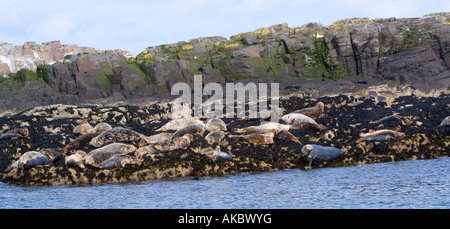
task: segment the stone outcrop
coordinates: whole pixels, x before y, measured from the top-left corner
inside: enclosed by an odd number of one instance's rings
[[[43,59],[32,63],[41,65],[35,71],[21,71],[15,77],[21,81],[35,80],[33,84],[15,83],[1,83],[0,101],[7,109],[14,106],[21,101],[28,103],[34,101],[46,104],[56,101],[65,102],[116,97],[121,98],[138,97],[169,93],[172,85],[179,82],[192,83],[194,74],[203,74],[203,84],[212,82],[223,83],[250,80],[254,82],[278,82],[284,85],[303,84],[311,80],[328,81],[347,77],[354,80],[371,78],[388,82],[398,86],[407,86],[424,91],[443,88],[450,89],[450,13],[427,14],[422,18],[395,18],[379,19],[359,18],[340,20],[329,26],[324,26],[318,23],[309,23],[299,27],[291,28],[285,23],[231,36],[229,39],[217,36],[192,39],[188,41],[149,47],[135,57],[129,57],[124,52],[112,51],[80,54],[81,50],[75,51],[67,46],[54,42],[37,45],[33,43],[26,43],[20,50],[28,55],[36,55]],[[13,92],[19,91],[25,93],[37,87],[45,88],[42,96],[33,97],[29,96],[27,100],[12,97]],[[4,61],[6,55],[0,53],[0,70],[9,67],[12,62]],[[11,45],[4,44],[5,48],[0,51],[10,53]],[[53,63],[51,58],[62,58],[62,61]],[[16,69],[25,66],[16,64]]]

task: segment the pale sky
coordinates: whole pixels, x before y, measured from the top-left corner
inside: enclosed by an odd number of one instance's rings
[[[426,14],[441,12],[450,12],[450,0],[429,0],[425,1],[411,0],[390,1],[386,0],[331,0],[312,1],[240,0],[164,0],[160,1],[140,0],[81,0],[73,1],[51,0],[0,0],[0,41],[20,45],[27,41],[34,41],[40,43],[49,41],[60,40],[62,44],[73,44],[105,50],[110,49],[119,49],[126,50],[135,55],[143,51],[146,47],[174,43],[200,37],[215,36],[221,36],[228,38],[239,33],[253,31],[260,28],[282,23],[287,23],[291,28],[300,26],[310,22],[318,22],[325,26],[342,19],[358,17],[367,17],[371,19],[393,17],[401,18],[410,17],[421,17]]]

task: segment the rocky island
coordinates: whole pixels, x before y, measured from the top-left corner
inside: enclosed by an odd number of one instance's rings
[[[427,159],[449,156],[450,128],[443,120],[450,114],[450,34],[450,13],[437,13],[418,18],[401,18],[375,19],[361,18],[341,20],[329,26],[311,23],[295,28],[282,24],[232,36],[228,39],[221,37],[210,37],[193,39],[186,42],[149,47],[134,58],[121,51],[115,51],[54,55],[54,62],[44,62],[28,69],[8,68],[0,58],[0,69],[5,75],[0,78],[0,172],[0,181],[20,185],[82,185],[140,181],[181,176],[217,176],[229,174],[271,171],[290,168],[309,169],[406,160]],[[162,140],[170,150],[165,150],[151,141],[152,137],[162,133],[172,135],[177,130],[157,131],[173,119],[171,115],[171,87],[180,81],[193,86],[193,75],[202,75],[203,83],[257,82],[280,83],[280,107],[287,114],[323,103],[323,110],[313,125],[292,126],[281,119],[279,123],[285,130],[277,129],[266,144],[257,144],[245,137],[233,138],[248,127],[265,125],[263,119],[220,118],[227,126],[217,143],[205,137],[215,131],[206,129],[174,144],[175,139]],[[73,166],[65,162],[67,158],[78,153],[85,156],[102,147],[119,142],[129,147],[107,164],[96,163]],[[306,152],[307,145],[317,145],[339,149],[343,153],[330,160],[314,159],[312,152]],[[137,137],[110,139],[103,145],[92,144],[91,140],[109,131],[119,129],[126,130]],[[42,165],[27,167],[27,159],[22,158],[28,151],[45,158]],[[100,123],[108,124],[111,129],[100,132],[91,131]],[[198,125],[206,127],[209,119],[201,118]],[[60,44],[43,44],[36,53],[44,53],[44,46]],[[86,139],[74,145],[75,140],[90,134]],[[38,45],[28,46],[27,50],[37,49]],[[26,134],[19,134],[21,128],[27,128]],[[88,131],[78,131],[84,124]],[[19,63],[15,58],[6,63]]]

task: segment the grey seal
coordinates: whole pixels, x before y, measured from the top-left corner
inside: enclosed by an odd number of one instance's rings
[[[78,137],[67,145],[65,147],[63,150],[63,154],[66,155],[72,148],[76,148],[76,147],[88,145],[92,139],[96,137],[102,133],[98,132],[95,132],[97,133],[93,133],[82,135]]]
[[[221,140],[225,137],[225,133],[224,133],[220,131],[212,131],[206,135],[205,140],[207,140],[208,144],[213,145],[214,143],[219,144],[220,144]]]
[[[65,161],[65,165],[69,167],[78,167],[82,169],[86,168],[85,167],[84,165],[84,161],[83,157],[87,154],[83,151],[79,150],[73,154],[68,157],[66,157]]]
[[[152,147],[158,151],[162,152],[166,152],[182,148],[186,148],[190,145],[193,140],[193,135],[191,134],[186,134],[182,136],[174,138],[172,140],[164,142],[152,144],[150,144]]]
[[[309,107],[294,111],[290,113],[302,114],[311,118],[314,120],[320,118],[324,111],[324,104],[323,102],[319,102],[313,107]]]
[[[313,119],[305,115],[297,113],[289,113],[291,114],[284,115],[282,118],[282,120],[288,124],[296,124],[304,122],[315,124],[317,124]]]
[[[110,158],[115,155],[120,154],[127,154],[135,151],[136,147],[132,145],[128,145],[123,143],[112,143],[108,145],[94,150],[85,155],[83,158],[86,165],[90,165],[96,167],[101,167],[101,163],[102,163]]]
[[[245,135],[229,135],[230,138],[242,138],[249,142],[253,143],[255,145],[261,145],[272,144],[274,143],[273,139],[277,132],[275,129],[274,129],[269,132],[265,133],[253,133]]]
[[[118,127],[111,129],[104,132],[99,135],[91,140],[89,144],[95,147],[100,147],[108,143],[119,142],[138,141],[144,139],[145,141],[149,138],[142,134],[132,130],[124,128],[123,128]]]
[[[174,119],[170,121],[164,125],[160,128],[155,131],[169,131],[171,130],[176,131],[188,125],[195,124],[204,125],[204,123],[202,121],[197,118],[196,118],[188,117],[190,118],[186,118]]]
[[[28,129],[25,126],[24,128],[20,128],[11,130],[6,132],[0,136],[0,140],[13,140],[17,138],[24,138],[28,137],[29,133]]]
[[[382,129],[382,130],[373,131],[375,130],[369,130],[369,133],[361,133],[360,136],[361,138],[356,141],[356,143],[359,143],[363,141],[389,141],[398,139],[402,139],[407,135],[404,133],[386,129]]]
[[[388,125],[392,126],[401,124],[404,125],[408,125],[412,123],[408,118],[398,115],[392,115],[385,117],[376,121],[372,122],[374,124],[379,124]]]
[[[173,134],[172,139],[186,135],[186,134],[197,135],[203,136],[205,129],[203,125],[197,124],[193,124],[186,126],[178,130]]]
[[[328,161],[332,161],[333,160],[339,156],[345,153],[347,151],[333,147],[329,147],[312,144],[308,144],[304,146],[301,148],[302,156],[308,160],[309,162],[309,166],[311,167],[312,162],[316,160]]]
[[[207,152],[207,156],[211,158],[213,160],[217,162],[230,161],[232,160],[233,156],[234,155],[224,152],[223,153],[220,149],[220,147],[217,147],[216,150],[212,151],[208,153]]]
[[[39,151],[30,151],[25,153],[19,157],[19,159],[9,166],[4,172],[9,172],[11,169],[15,168],[24,169],[28,169],[41,165],[45,165],[50,164],[57,161],[61,157],[61,153],[58,151],[54,149],[45,149],[38,152]]]
[[[227,127],[225,123],[222,119],[216,118],[212,118],[207,121],[207,125],[206,123],[205,129],[210,132],[215,131],[227,131]]]
[[[119,154],[115,155],[110,158],[102,163],[100,167],[103,169],[108,169],[118,167],[124,167],[129,164],[140,165],[141,163],[139,159],[135,157],[127,155],[122,154]]]

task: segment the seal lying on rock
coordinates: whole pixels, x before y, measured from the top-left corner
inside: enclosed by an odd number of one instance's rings
[[[108,145],[101,148],[97,149],[94,150],[85,155],[83,159],[84,159],[86,165],[90,165],[96,167],[101,167],[101,163],[102,163],[110,158],[115,155],[120,154],[127,154],[135,151],[136,147],[132,145],[128,145],[123,143],[112,143]]]
[[[315,124],[317,124],[313,119],[305,115],[296,113],[291,113],[282,117],[282,120],[288,124],[296,124],[304,122]]]
[[[205,129],[203,125],[197,124],[192,124],[187,126],[186,126],[178,130],[173,134],[172,139],[173,139],[186,135],[186,134],[197,135],[203,136]]]
[[[172,140],[164,142],[152,144],[149,145],[153,146],[157,151],[163,152],[166,152],[182,148],[186,148],[190,145],[193,140],[193,135],[191,134],[186,134],[182,136],[174,138]]]
[[[293,134],[286,130],[282,130],[278,132],[275,135],[276,138],[288,141],[293,141],[291,142],[300,143],[298,144],[302,145],[298,138],[293,135]]]
[[[244,117],[237,120],[244,121],[255,121],[260,120],[258,121],[270,119],[273,116],[278,115],[278,119],[284,115],[285,110],[282,108],[278,108],[277,111],[279,112],[277,112],[274,110],[268,110],[266,109],[258,112],[259,116],[256,118],[254,118]]]
[[[275,130],[278,132],[282,130],[289,130],[291,126],[289,126],[291,125],[281,124],[277,122],[270,122],[262,124],[259,126],[251,126],[243,128],[237,129],[236,132],[239,133],[251,134],[252,133],[265,133]]]
[[[215,143],[220,144],[221,140],[225,137],[225,133],[224,133],[220,131],[215,131],[208,133],[206,137],[204,138],[207,140],[208,144],[213,145]]]
[[[313,107],[304,108],[290,113],[293,114],[302,114],[309,117],[314,120],[320,118],[324,111],[324,103],[320,102],[319,102]]]
[[[309,162],[309,166],[311,167],[312,162],[316,160],[328,161],[332,161],[333,160],[339,156],[345,153],[347,151],[333,147],[329,147],[312,144],[308,144],[304,146],[301,148],[302,156],[308,160]]]
[[[63,150],[63,154],[66,155],[69,151],[70,149],[75,148],[80,146],[84,146],[89,144],[91,140],[101,134],[101,132],[96,132],[98,133],[93,133],[82,135],[77,138],[68,144],[68,146],[67,144]]]
[[[386,129],[381,130],[373,131],[375,130],[369,130],[369,133],[361,133],[360,136],[361,138],[356,141],[356,143],[359,143],[363,141],[387,141],[399,139],[403,139],[406,135],[404,133]]]
[[[206,125],[205,128],[206,130],[210,132],[215,131],[227,131],[227,128],[225,122],[221,119],[217,118],[213,118],[208,120]]]
[[[99,132],[102,133],[108,130],[112,129],[112,126],[107,123],[103,122],[100,123],[99,123],[92,129],[91,133],[95,133]]]
[[[70,157],[66,157],[65,161],[65,165],[71,167],[78,167],[82,169],[86,168],[85,167],[84,165],[84,161],[83,157],[87,154],[83,151],[79,150],[74,153],[75,154],[68,156]]]
[[[254,133],[246,135],[229,135],[230,138],[242,138],[254,144],[255,145],[261,145],[272,144],[274,143],[273,139],[275,135],[278,132],[274,129],[269,132],[265,133]]]
[[[164,142],[169,141],[172,139],[173,133],[161,133],[159,134],[148,136],[147,141],[148,144],[152,144]]]
[[[57,161],[61,157],[61,153],[59,153],[59,151],[52,149],[44,149],[39,152],[37,151],[30,151],[25,153],[19,157],[19,159],[9,166],[4,172],[8,172],[12,169],[15,168],[24,169],[28,169],[41,165],[45,165],[50,164]]]
[[[222,152],[220,149],[220,147],[217,147],[216,150],[212,151],[208,153],[207,152],[207,156],[211,158],[213,160],[217,162],[227,161],[231,161],[233,157],[233,155],[225,152]]]
[[[411,124],[411,122],[408,118],[398,115],[392,115],[385,117],[379,120],[370,123],[376,124],[380,124],[381,123],[385,125],[397,125],[401,124],[403,125],[407,125]]]
[[[74,127],[73,132],[75,134],[83,135],[88,134],[92,132],[93,128],[89,123],[85,123]]]
[[[100,147],[107,143],[120,142],[138,141],[142,139],[146,141],[148,140],[148,137],[142,134],[137,132],[130,129],[123,128],[117,127],[104,132],[99,135],[91,140],[89,144],[95,147]]]
[[[129,164],[140,165],[141,163],[139,159],[135,157],[127,155],[122,154],[118,154],[111,157],[111,158],[103,162],[100,167],[103,169],[108,169],[120,166],[123,167],[124,167]]]
[[[160,128],[155,131],[167,131],[171,130],[176,131],[184,127],[189,125],[194,124],[204,125],[204,123],[200,120],[198,118],[194,118],[190,117],[191,118],[186,118],[174,119],[170,121],[164,125]]]
[[[25,127],[23,128],[15,129],[8,131],[2,135],[0,136],[0,140],[13,140],[17,138],[24,138],[28,137],[29,133],[28,129]]]
[[[318,131],[325,130],[328,128],[321,124],[317,124],[305,122],[301,122],[299,123],[290,124],[290,129],[309,129],[314,131]]]

